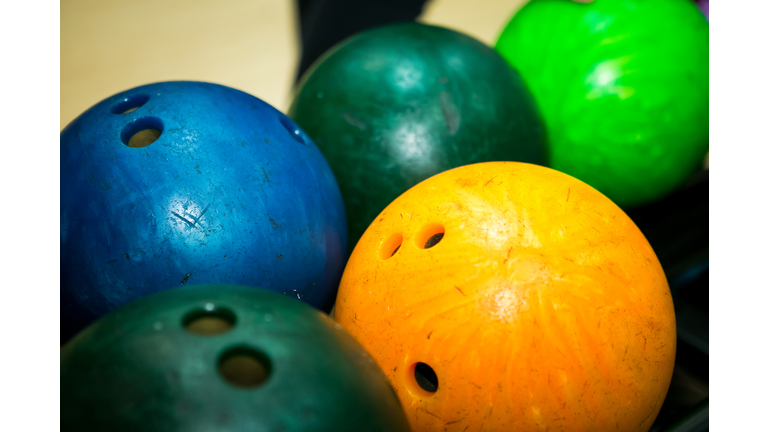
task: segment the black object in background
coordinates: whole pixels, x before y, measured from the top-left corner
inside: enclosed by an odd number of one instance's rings
[[[643,207],[626,211],[646,237],[660,261],[668,280],[674,303],[677,326],[677,350],[672,381],[664,402],[650,432],[701,432],[709,429],[709,210],[709,170],[701,170],[692,176],[685,186],[663,199]]]
[[[296,81],[300,78],[312,64],[316,60],[326,51],[339,42],[357,33],[377,26],[406,21],[413,21],[422,13],[422,9],[427,0],[297,0],[300,23],[300,35],[302,51]]]
[[[673,296],[709,268],[709,185],[708,170],[700,170],[691,177],[686,185],[665,198],[643,207],[627,210],[627,214],[635,223],[648,240],[657,256],[666,274]]]
[[[709,328],[708,299],[709,276],[706,270],[679,289],[673,297],[677,324],[677,351],[671,385],[658,415],[649,432],[701,432],[709,429]]]

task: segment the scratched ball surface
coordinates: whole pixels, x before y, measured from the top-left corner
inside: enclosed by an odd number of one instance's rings
[[[169,290],[137,300],[108,314],[79,334],[61,349],[61,426],[64,431],[209,431],[232,432],[263,431],[358,431],[403,432],[408,430],[407,420],[395,393],[384,375],[364,349],[325,314],[299,302],[265,290],[237,286],[200,285]]]
[[[416,185],[388,206],[368,228],[350,257],[340,284],[334,318],[367,349],[392,381],[415,431],[446,431],[512,430],[519,431],[647,431],[658,413],[671,381],[676,349],[675,317],[668,284],[654,251],[634,223],[609,199],[585,183],[551,169],[528,164],[495,162],[471,165],[447,171]]]
[[[502,160],[545,164],[543,128],[535,102],[519,75],[499,54],[481,42],[461,33],[438,27],[416,23],[401,23],[377,28],[361,33],[342,42],[317,61],[301,80],[289,114],[314,140],[327,159],[339,182],[348,217],[350,250],[374,218],[392,201],[409,188],[431,176],[448,169],[472,163]]]
[[[182,284],[223,283],[259,286],[297,298],[325,311],[331,309],[346,257],[346,219],[338,186],[326,161],[308,136],[287,117],[258,98],[224,86],[197,82],[166,82],[134,88],[101,101],[68,125],[60,134],[60,196],[61,334],[62,342],[110,310],[145,295]]]

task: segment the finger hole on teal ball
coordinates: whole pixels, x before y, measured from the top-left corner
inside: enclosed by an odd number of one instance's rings
[[[272,367],[271,362],[265,354],[253,348],[245,346],[238,346],[227,350],[221,355],[219,362],[219,371],[224,380],[234,387],[252,389],[261,386],[269,377],[272,371]]]
[[[190,333],[203,336],[209,336],[223,334],[229,332],[234,326],[236,322],[236,316],[232,311],[226,308],[217,307],[211,303],[207,303],[204,308],[194,310],[186,314],[182,321],[183,327]]]

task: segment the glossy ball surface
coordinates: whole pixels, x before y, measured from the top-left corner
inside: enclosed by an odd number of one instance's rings
[[[325,314],[297,301],[268,291],[238,286],[200,285],[169,290],[133,302],[108,314],[79,334],[61,349],[61,430],[96,431],[328,431],[409,431],[401,405],[385,376],[361,346]],[[232,326],[215,324],[217,319]]]
[[[167,82],[138,87],[108,98],[92,107],[64,129],[60,136],[60,241],[62,342],[112,309],[145,295],[182,284],[229,283],[262,287],[291,296],[328,312],[332,306],[346,258],[346,219],[338,186],[326,161],[307,135],[287,117],[258,98],[224,86],[195,82]]]
[[[658,199],[681,185],[702,163],[708,150],[709,112],[709,25],[693,1],[683,0],[601,0],[586,4],[562,0],[532,0],[516,13],[500,35],[495,49],[519,70],[541,108],[548,134],[552,168],[569,174],[593,186],[622,207],[637,206]]]
[[[545,164],[543,127],[535,104],[517,72],[509,67],[501,56],[477,40],[452,30],[416,23],[405,23],[379,27],[359,34],[339,44],[317,61],[301,80],[289,114],[314,140],[329,162],[339,183],[348,216],[350,251],[371,222],[389,203],[418,182],[450,168],[478,162],[507,160]]]
[[[334,318],[369,351],[392,382],[399,395],[414,431],[513,431],[647,431],[657,415],[670,385],[676,350],[675,315],[667,281],[653,250],[635,224],[609,199],[579,180],[551,169],[528,164],[495,162],[471,165],[441,173],[412,188],[387,207],[370,226],[351,255],[340,286]],[[436,374],[431,378],[421,362]]]

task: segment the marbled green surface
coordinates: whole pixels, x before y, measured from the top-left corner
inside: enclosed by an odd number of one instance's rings
[[[619,205],[628,207],[647,203],[669,193],[701,166],[708,149],[709,68],[708,23],[693,1],[685,0],[597,0],[588,5],[566,0],[532,0],[515,15],[500,36],[495,48],[518,70],[530,88],[543,113],[550,145],[551,167],[574,176],[598,189]]]
[[[108,314],[79,334],[62,348],[60,365],[61,429],[65,431],[215,431],[220,432],[251,431],[408,431],[407,421],[394,391],[373,360],[356,341],[324,314],[296,300],[265,290],[223,285],[202,285],[164,291],[135,301]],[[261,386],[251,388],[235,387],[223,378],[218,367],[222,354],[232,347],[249,347],[265,354],[271,364],[271,373]],[[235,318],[234,327],[227,333],[205,336],[188,332],[181,323],[189,312],[210,309],[231,311]]]
[[[336,46],[313,65],[300,82],[289,115],[310,136],[326,157],[340,186],[347,213],[350,251],[375,217],[392,201],[412,186],[442,171],[464,165],[489,161],[520,161],[541,164],[546,163],[543,130],[538,110],[520,77],[493,49],[470,37],[447,29],[416,23],[404,23],[381,27],[358,34]]]

